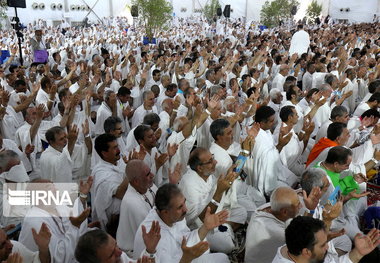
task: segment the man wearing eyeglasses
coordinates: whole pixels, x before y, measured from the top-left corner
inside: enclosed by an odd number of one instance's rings
[[[217,162],[209,150],[200,147],[195,149],[194,149],[190,156],[188,163],[190,167],[182,177],[179,186],[186,198],[186,206],[189,208],[186,216],[187,223],[190,229],[195,229],[202,225],[207,208],[211,207],[211,213],[215,213],[217,210],[224,194],[231,188],[232,182],[237,178],[237,173],[234,173],[231,168],[228,172],[226,176],[220,176],[218,180],[214,175]],[[211,250],[226,253],[230,253],[235,247],[233,240],[234,239],[233,228],[233,222],[227,222],[222,230],[216,229],[215,228],[214,233],[209,233],[208,238]],[[231,213],[230,218],[234,218],[237,211],[240,217],[242,213],[246,218],[246,211],[236,210],[232,210]]]
[[[154,200],[157,189],[156,185],[154,185],[154,173],[152,173],[150,168],[141,160],[130,160],[126,167],[126,174],[129,181],[129,186],[122,200],[120,208],[120,219],[118,228],[116,238],[121,250],[125,251],[129,257],[133,257],[134,238],[138,228],[154,205]]]

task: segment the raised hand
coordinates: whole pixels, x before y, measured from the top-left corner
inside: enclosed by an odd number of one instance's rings
[[[331,221],[339,216],[342,210],[343,204],[342,196],[339,201],[333,206],[330,204],[329,203],[324,206],[322,214],[324,220]]]
[[[85,123],[82,123],[82,132],[85,137],[89,134],[89,123],[87,119],[83,122]]]
[[[35,146],[31,144],[27,144],[24,150],[24,153],[28,156],[34,151],[35,147]]]
[[[235,180],[238,176],[239,175],[235,172],[233,172],[233,170],[236,166],[237,165],[232,165],[227,172],[226,176],[220,175],[218,180],[217,183],[217,191],[221,193],[222,193],[228,190],[232,185]]]
[[[368,254],[375,249],[376,246],[380,244],[380,238],[379,240],[380,235],[380,231],[376,229],[371,229],[369,233],[366,235],[359,233],[355,236],[354,240],[355,246],[354,250],[355,250],[362,256],[364,256]]]
[[[37,107],[36,112],[37,118],[41,120],[42,120],[43,116],[44,116],[45,108],[44,104],[39,104]]]
[[[189,95],[186,99],[186,104],[189,106],[193,106],[194,105],[195,97],[194,95]]]
[[[167,151],[169,158],[175,155],[178,149],[179,145],[174,143],[175,144],[170,145],[172,144],[168,144],[167,149]]]
[[[2,103],[4,106],[8,105],[8,104],[10,97],[10,93],[6,90],[2,90],[1,99],[2,97]]]
[[[91,187],[93,183],[93,177],[91,176],[89,176],[86,181],[80,180],[80,184],[79,189],[80,193],[87,195],[90,191]]]
[[[159,242],[161,237],[160,233],[160,229],[161,229],[158,221],[153,221],[149,232],[147,234],[146,228],[143,224],[142,227],[142,234],[144,243],[146,247],[146,251],[151,254],[155,253],[156,252],[156,248]]]
[[[209,100],[207,100],[207,103],[208,107],[212,108],[210,109],[215,109],[217,106],[220,100],[220,97],[216,94]]]
[[[42,223],[41,226],[40,230],[37,234],[37,232],[33,227],[32,229],[32,233],[34,240],[37,245],[39,249],[47,249],[49,245],[51,237],[51,233],[46,223]]]
[[[207,207],[206,213],[205,213],[203,226],[205,227],[207,231],[209,231],[225,223],[228,217],[228,211],[224,210],[219,212],[215,214],[211,214],[211,208],[209,207]]]
[[[285,127],[284,126],[280,128],[280,130],[278,144],[281,148],[288,144],[291,138],[292,138],[292,134],[293,133],[289,132],[289,126]]]
[[[318,187],[313,187],[313,188],[309,195],[308,196],[305,190],[303,190],[303,197],[304,203],[306,208],[310,210],[314,210],[317,206],[322,195],[321,189]]]
[[[181,173],[181,164],[179,163],[177,163],[173,171],[169,168],[169,183],[174,184],[178,184],[182,176]]]
[[[122,113],[125,119],[126,118],[131,118],[133,115],[133,110],[132,108],[128,106],[129,107],[123,107]]]
[[[370,139],[373,145],[375,145],[379,143],[380,143],[380,133],[376,134],[374,133],[370,135]]]
[[[78,228],[80,228],[80,226],[88,217],[91,211],[92,210],[88,207],[78,216],[76,217],[72,217],[74,216],[69,217],[69,219],[72,225]]]
[[[254,123],[251,128],[247,129],[247,132],[248,136],[252,137],[253,139],[256,138],[256,137],[258,134],[260,130],[260,124],[258,123]]]
[[[204,241],[202,241],[191,247],[186,247],[187,241],[185,237],[183,237],[181,247],[183,254],[180,263],[189,263],[193,260],[199,257],[209,249],[209,247],[208,242]]]
[[[159,155],[160,154],[156,153],[155,157],[154,157],[156,165],[156,170],[157,172],[159,168],[162,167],[169,158],[168,154],[167,153],[163,153]]]
[[[41,87],[40,82],[36,82],[32,84],[32,94],[35,95],[37,94],[40,88]]]
[[[147,153],[143,145],[140,145],[140,151],[138,152],[137,153],[135,149],[133,149],[133,151],[129,153],[129,160],[136,159],[140,160],[144,160]]]
[[[78,130],[77,125],[73,124],[70,128],[68,134],[68,139],[69,143],[70,141],[72,142],[76,142],[77,136],[78,138],[79,128]]]

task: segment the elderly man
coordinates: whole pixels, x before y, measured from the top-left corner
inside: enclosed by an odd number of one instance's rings
[[[143,104],[138,107],[135,111],[132,118],[132,123],[131,128],[134,128],[141,124],[143,121],[144,116],[149,113],[154,113],[158,114],[158,112],[157,107],[153,104],[155,104],[155,97],[153,92],[149,90],[148,91],[144,91],[142,96],[143,100]]]
[[[187,241],[187,246],[192,246],[204,240],[209,232],[216,227],[224,223],[228,215],[225,210],[215,214],[210,214],[210,207],[206,210],[203,224],[200,228],[190,231],[186,225],[186,221],[185,217],[187,213],[187,208],[185,202],[185,198],[178,187],[173,184],[165,184],[158,189],[155,199],[155,206],[149,213],[141,225],[143,229],[149,230],[153,221],[158,221],[161,227],[161,238],[157,246],[156,253],[156,257],[160,262],[173,263],[181,262],[181,258],[186,255],[181,249]],[[200,257],[188,262],[230,262],[225,254],[215,253],[211,254],[207,252],[201,255]],[[134,250],[134,258],[137,258],[146,247],[143,242],[142,231],[140,227],[135,235]]]
[[[272,88],[269,93],[270,99],[268,106],[272,108],[275,112],[275,120],[272,128],[270,129],[274,129],[277,125],[280,120],[279,115],[280,108],[283,101],[283,95],[279,89],[274,89]]]
[[[201,226],[207,209],[211,207],[211,213],[214,213],[218,208],[222,199],[222,197],[231,187],[230,182],[233,182],[236,178],[237,174],[233,173],[231,168],[225,175],[220,175],[219,180],[214,176],[217,162],[209,151],[203,148],[196,148],[191,153],[188,164],[189,164],[190,168],[184,175],[179,185],[186,199],[186,205],[189,209],[186,218],[187,223],[192,230]],[[238,224],[232,222],[228,222],[224,225],[229,229],[223,233],[215,228],[214,233],[209,233],[208,238],[210,244],[210,248],[214,251],[229,253],[235,248],[234,241],[234,231],[233,227],[237,227]],[[238,215],[241,209],[232,209],[230,216],[230,220]],[[246,217],[246,211],[242,212]],[[220,208],[224,208],[222,204]]]
[[[218,119],[213,121],[210,127],[210,132],[215,141],[215,142],[211,144],[210,151],[214,156],[214,157],[217,162],[214,175],[218,178],[225,175],[226,173],[234,163],[231,155],[236,157],[240,155],[248,156],[253,146],[255,138],[259,130],[258,125],[254,125],[248,130],[248,135],[241,144],[233,147],[233,137],[232,126],[228,120],[222,119]],[[240,218],[234,218],[236,223],[244,224],[247,219],[245,216],[248,216],[248,221],[251,214],[256,208],[256,206],[265,203],[265,199],[263,195],[251,186],[247,185],[240,177],[232,184],[232,189],[222,202],[226,202],[231,209],[244,208],[248,214],[244,213],[240,214]],[[234,153],[230,154],[231,148],[237,148]]]
[[[0,153],[0,226],[7,226],[12,224],[16,225],[22,222],[25,210],[21,209],[21,211],[16,210],[20,207],[7,205],[6,208],[3,199],[8,195],[7,191],[3,192],[3,185],[6,183],[22,183],[29,182],[30,180],[28,175],[23,164],[20,159],[19,155],[15,152],[11,150],[5,150]]]
[[[310,209],[306,209],[306,204],[301,210],[300,214],[304,214],[303,210],[311,216],[324,221],[329,230],[333,224],[334,225],[333,230],[336,231],[342,230],[335,227],[335,220],[339,215],[341,211],[343,202],[339,201],[333,206],[327,203],[327,197],[326,192],[331,193],[334,186],[331,185],[326,172],[322,169],[318,168],[310,168],[302,174],[300,183],[302,188],[302,193],[308,196],[314,196],[315,198],[309,200],[312,202],[312,206],[308,205]],[[342,255],[350,251],[352,246],[352,243],[348,236],[344,234],[335,238],[331,240],[334,247],[338,254]],[[325,211],[331,211],[328,213]],[[324,208],[325,212],[323,212]]]
[[[91,154],[92,150],[92,142],[89,133],[88,121],[86,121],[82,129],[85,140],[85,145],[74,147],[77,140],[78,132],[76,125],[72,126],[68,134],[65,132],[64,128],[57,126],[51,128],[47,131],[45,136],[50,146],[41,154],[40,162],[41,178],[49,180],[56,183],[68,183],[73,181],[73,173],[74,161],[78,166],[84,165],[88,154]]]
[[[100,221],[102,228],[115,235],[119,219],[121,201],[128,187],[128,180],[125,174],[124,168],[122,166],[118,166],[118,161],[120,158],[120,151],[115,136],[108,134],[101,134],[95,140],[95,149],[101,160],[97,163],[92,172],[92,176],[94,177],[94,183],[92,187],[91,194],[93,209],[92,213],[94,219]]]
[[[328,252],[330,249],[328,242],[328,231],[325,225],[321,220],[303,216],[293,219],[285,231],[285,235],[286,245],[279,247],[272,263],[310,262],[337,262],[334,258],[330,258]],[[379,230],[372,229],[365,237],[361,234],[355,235],[355,246],[350,252],[339,258],[339,262],[343,262],[358,263],[363,257],[371,252],[380,242],[379,236],[380,236]]]
[[[247,229],[246,243],[245,258],[245,262],[260,262],[262,263],[271,262],[276,253],[277,247],[282,245],[284,242],[284,233],[286,226],[286,221],[297,216],[302,205],[296,193],[293,189],[286,187],[278,187],[272,194],[270,198],[270,207],[262,209],[259,208],[256,215],[252,216]]]
[[[133,252],[134,238],[138,228],[154,205],[154,201],[157,189],[153,182],[154,176],[149,167],[141,160],[130,160],[126,167],[126,174],[129,181],[129,186],[122,200],[120,210],[120,219],[116,237],[116,239],[120,247],[128,256],[133,257]]]

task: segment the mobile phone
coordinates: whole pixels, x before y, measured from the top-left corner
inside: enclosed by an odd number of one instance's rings
[[[233,171],[239,173],[241,172],[244,165],[247,159],[247,157],[242,155],[239,155],[235,163],[236,165],[236,166]]]
[[[338,201],[340,197],[341,193],[340,186],[338,185],[330,195],[328,199],[328,201],[329,201],[331,205],[335,205]]]

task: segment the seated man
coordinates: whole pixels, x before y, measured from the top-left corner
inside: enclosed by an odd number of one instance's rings
[[[54,262],[71,263],[74,259],[74,249],[75,245],[78,241],[80,235],[88,231],[87,218],[90,212],[90,208],[86,208],[87,194],[89,193],[92,183],[92,177],[89,177],[86,183],[81,183],[79,190],[80,190],[80,197],[75,200],[73,208],[63,205],[57,205],[53,201],[51,205],[45,205],[44,201],[37,205],[33,206],[27,213],[24,219],[19,238],[19,242],[32,251],[37,251],[39,246],[32,234],[32,229],[38,229],[43,222],[51,232],[51,239],[49,247],[50,254]],[[38,190],[45,186],[48,192],[54,186],[50,181],[41,179],[33,182],[39,184],[32,184],[31,187],[38,187]]]
[[[279,187],[273,191],[270,200],[270,207],[263,209],[259,209],[255,215],[251,217],[247,230],[245,256],[245,262],[257,262],[264,263],[271,262],[276,253],[276,247],[284,243],[284,233],[286,226],[286,221],[293,218],[298,215],[301,205],[300,201],[296,193],[293,189],[286,187]]]
[[[337,262],[334,258],[328,257],[332,255],[327,251],[332,249],[328,243],[328,239],[326,227],[323,221],[309,217],[299,216],[292,220],[292,221],[286,229],[285,234],[286,245],[278,248],[277,253],[272,263],[310,262]],[[355,246],[350,252],[339,258],[339,262],[343,262],[358,263],[363,257],[371,252],[376,246],[380,244],[379,234],[379,230],[373,229],[365,237],[361,234],[355,235]]]
[[[210,127],[210,133],[215,141],[211,145],[210,152],[214,157],[217,162],[215,169],[214,176],[218,179],[221,175],[225,175],[230,168],[234,163],[232,156],[237,159],[238,155],[243,155],[248,157],[250,150],[253,147],[255,139],[259,129],[258,125],[254,125],[248,130],[248,135],[241,144],[233,143],[233,126],[230,121],[223,119],[218,119],[213,121]],[[259,206],[265,203],[265,197],[260,192],[250,185],[249,185],[239,177],[233,183],[228,195],[224,198],[223,203],[227,203],[231,209],[236,209],[240,208],[245,210],[246,217],[240,217],[236,223],[243,224],[250,219],[251,215],[256,209]],[[234,153],[229,154],[233,148]]]
[[[41,155],[40,162],[41,178],[49,180],[55,183],[68,183],[73,182],[73,172],[74,162],[83,165],[87,159],[87,155],[92,153],[92,142],[89,133],[88,121],[87,120],[83,126],[83,132],[85,139],[85,145],[77,146],[76,145],[78,134],[78,130],[76,125],[72,126],[68,134],[66,133],[64,128],[57,126],[50,128],[46,133],[45,137],[49,144],[49,146]]]
[[[187,223],[190,229],[195,229],[201,226],[204,221],[204,216],[209,206],[213,214],[219,207],[223,194],[230,189],[233,181],[235,181],[237,174],[232,172],[232,170],[228,171],[227,175],[221,175],[218,180],[214,175],[217,162],[208,150],[199,147],[199,148],[194,149],[190,156],[188,164],[189,164],[190,168],[184,175],[179,185],[186,199],[186,205],[189,209],[186,218]],[[232,222],[227,222],[225,225],[229,228],[225,232],[221,232],[217,229],[214,229],[214,233],[209,233],[208,238],[210,244],[210,248],[214,251],[229,253],[235,248],[234,241],[234,231],[232,227],[239,224]],[[231,211],[230,215],[230,219],[239,215],[234,215],[234,213],[240,212],[241,209],[236,209]],[[244,218],[246,218],[246,211],[243,209]]]
[[[31,234],[38,247],[38,251],[34,252],[27,248],[21,243],[13,240],[9,240],[9,238],[4,230],[0,229],[0,242],[1,246],[0,261],[3,262],[15,262],[46,263],[53,262],[49,249],[49,246],[51,234],[46,224],[42,223],[38,233],[33,227]],[[21,258],[21,261],[11,261],[18,257]]]
[[[29,177],[22,162],[21,163],[20,157],[17,153],[11,150],[5,150],[0,153],[0,226],[7,226],[12,224],[16,225],[21,223],[23,219],[23,214],[28,208],[17,210],[21,207],[17,206],[13,206],[8,204],[6,207],[3,201],[3,197],[6,201],[8,194],[3,188],[5,183],[25,183],[30,181]]]
[[[125,171],[118,166],[118,161],[120,158],[120,151],[115,136],[108,134],[101,134],[95,140],[95,149],[102,160],[93,168],[92,175],[94,178],[94,183],[91,191],[92,215],[95,220],[100,220],[101,228],[105,230],[110,231],[111,235],[116,235],[119,218],[121,201],[128,187],[128,180],[125,175]]]
[[[141,160],[130,160],[127,165],[126,170],[126,174],[129,181],[129,186],[122,200],[120,210],[120,219],[116,237],[117,242],[122,250],[128,254],[128,256],[132,257],[133,253],[134,238],[138,228],[154,205],[154,200],[157,189],[153,182],[154,178],[154,175],[148,166]]]
[[[251,152],[251,157],[247,159],[244,169],[248,175],[246,180],[247,184],[251,185],[258,190],[264,195],[269,196],[279,185],[284,183],[288,185],[290,181],[294,182],[297,178],[286,166],[282,164],[279,153],[288,142],[290,138],[290,135],[286,135],[281,129],[277,146],[275,145],[272,134],[270,130],[273,126],[275,119],[275,112],[270,106],[262,106],[256,111],[255,122],[260,124],[260,129],[255,139],[255,143]]]
[[[101,263],[125,263],[136,262],[127,256],[118,246],[114,238],[102,230],[96,229],[86,233],[80,237],[75,249],[75,258],[80,263],[98,262]],[[156,246],[160,239],[160,227],[158,224],[154,224],[154,228],[152,225],[152,229],[149,233],[143,232],[144,243],[147,249],[142,252],[141,257],[138,261],[142,260],[142,262],[153,262],[149,259],[155,259]]]
[[[352,151],[342,146],[337,146],[330,149],[325,161],[317,163],[315,167],[323,169],[327,174],[332,188],[322,196],[323,203],[327,202],[327,198],[336,187],[340,186],[340,191],[344,199],[344,204],[341,216],[337,218],[331,228],[339,228],[337,229],[345,228],[347,235],[353,240],[356,234],[360,232],[359,225],[359,217],[363,214],[367,207],[367,200],[366,196],[370,193],[363,192],[362,194],[360,189],[359,184],[364,182],[364,176],[361,174],[342,176],[341,173],[349,168],[352,158]]]
[[[224,223],[228,215],[225,210],[215,214],[210,214],[210,208],[206,209],[204,223],[199,229],[191,231],[186,225],[186,221],[185,217],[187,213],[187,208],[185,202],[185,198],[178,187],[173,184],[165,184],[158,189],[155,199],[155,207],[149,213],[141,225],[143,229],[148,229],[153,221],[158,221],[161,227],[161,239],[157,246],[156,257],[160,262],[171,263],[176,263],[181,261],[185,254],[182,249],[187,239],[187,246],[193,246],[205,239],[207,234],[213,229]],[[215,262],[220,263],[229,261],[225,254],[217,253],[211,254],[207,252],[191,262]],[[135,236],[134,249],[134,258],[137,258],[146,247],[143,241],[141,228],[139,228]]]
[[[314,218],[320,219],[325,223],[328,229],[330,229],[333,223],[339,215],[342,209],[342,202],[338,202],[333,206],[326,203],[326,199],[320,200],[321,197],[324,196],[327,191],[332,192],[328,189],[334,188],[331,185],[326,172],[322,169],[318,168],[308,168],[302,175],[300,183],[302,188],[302,194],[300,193],[301,196],[306,193],[307,196],[314,196],[314,201],[312,197],[310,200],[313,203],[309,205],[304,205],[304,208],[301,209],[300,215],[305,215],[304,211]],[[331,240],[334,247],[340,256],[346,253],[351,250],[352,243],[348,236],[344,234],[335,238]],[[330,211],[338,211],[335,213],[324,213],[323,209]],[[339,231],[342,229],[334,229],[334,231]],[[305,207],[309,206],[309,208]]]

